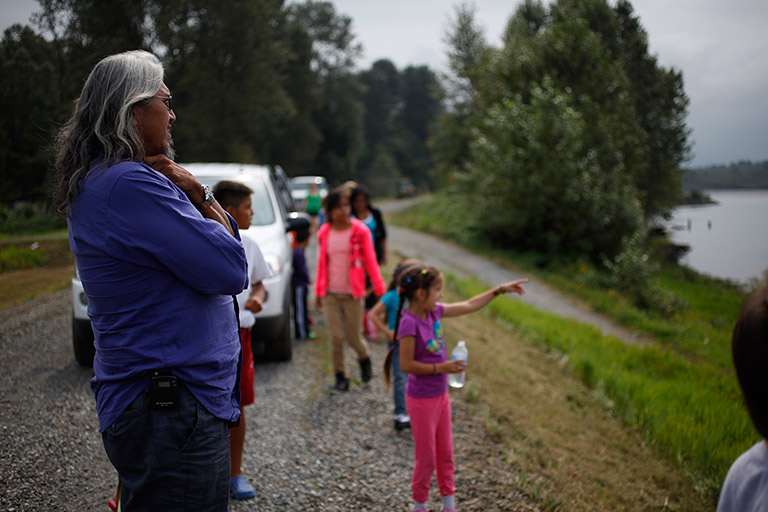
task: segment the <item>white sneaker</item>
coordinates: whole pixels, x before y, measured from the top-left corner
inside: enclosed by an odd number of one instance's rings
[[[394,419],[394,426],[395,430],[400,431],[406,428],[410,428],[410,417],[406,414],[401,415],[396,415]]]

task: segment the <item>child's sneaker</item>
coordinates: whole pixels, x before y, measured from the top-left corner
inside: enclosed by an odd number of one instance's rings
[[[349,390],[349,379],[346,378],[343,373],[339,372],[336,375],[336,382],[334,386],[334,390],[345,392]]]
[[[361,376],[361,380],[365,383],[369,382],[372,377],[372,366],[370,357],[360,360]]]
[[[396,431],[401,431],[407,428],[410,428],[410,417],[406,414],[401,415],[397,415],[394,419],[394,427]]]
[[[240,476],[236,476],[231,479],[230,486],[230,490],[234,499],[241,500],[252,498],[255,496],[255,489],[248,483],[244,477]]]

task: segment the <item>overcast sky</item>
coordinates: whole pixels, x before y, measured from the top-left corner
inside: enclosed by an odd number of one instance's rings
[[[693,130],[693,159],[688,165],[726,164],[742,159],[756,161],[768,160],[768,0],[631,0],[641,23],[648,33],[651,53],[656,55],[661,66],[679,68],[683,73],[685,88],[690,100],[688,124]],[[427,65],[438,71],[446,70],[444,33],[459,1],[441,0],[333,0],[339,12],[352,17],[354,30],[365,51],[360,67],[366,68],[377,59],[388,58],[400,69],[410,65]],[[520,2],[513,0],[474,0],[477,19],[483,28],[488,42],[498,47],[505,24]],[[3,0],[0,4],[0,27],[5,28],[13,23],[27,23],[30,15],[39,5],[33,0]]]

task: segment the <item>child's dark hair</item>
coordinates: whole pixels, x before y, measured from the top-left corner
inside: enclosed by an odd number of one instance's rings
[[[431,266],[422,264],[415,264],[407,268],[402,274],[398,283],[399,289],[399,299],[394,331],[393,341],[395,347],[399,345],[398,332],[403,306],[406,300],[412,300],[417,290],[422,289],[429,290],[441,273],[435,268]],[[388,353],[384,363],[384,376],[388,388],[391,383],[391,378],[390,374],[394,347]]]
[[[308,229],[301,229],[296,231],[295,232],[295,242],[298,243],[302,243],[307,240],[310,236],[310,230]]]
[[[355,201],[358,196],[363,196],[365,199],[366,205],[370,210],[370,196],[367,188],[365,185],[359,184],[352,191],[350,195],[350,203],[354,204]]]
[[[393,290],[399,287],[400,278],[405,271],[412,266],[420,264],[419,260],[413,259],[408,259],[404,260],[401,260],[395,267],[392,274],[392,278],[389,285],[388,290],[389,291]]]
[[[344,189],[340,187],[337,187],[329,192],[323,201],[323,205],[328,217],[328,221],[331,221],[331,211],[336,208],[340,207],[342,200],[348,197]]]
[[[238,208],[243,201],[253,193],[253,190],[241,183],[233,181],[224,180],[217,183],[213,189],[212,192],[223,209],[224,208],[231,207]]]
[[[738,320],[734,328],[732,338],[732,356],[737,377],[748,413],[756,429],[764,439],[768,439],[768,380],[768,286],[763,286],[747,298],[743,306]]]

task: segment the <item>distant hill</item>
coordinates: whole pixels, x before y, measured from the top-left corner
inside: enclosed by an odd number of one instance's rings
[[[726,166],[712,166],[686,170],[682,179],[683,191],[713,189],[768,189],[768,161],[753,163],[749,161],[740,161]]]

